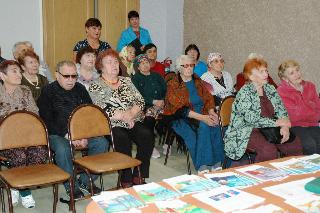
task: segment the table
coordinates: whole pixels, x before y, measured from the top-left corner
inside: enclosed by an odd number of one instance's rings
[[[251,208],[256,207],[260,205],[274,204],[280,207],[289,212],[303,212],[285,203],[283,198],[276,196],[265,191],[262,189],[265,187],[276,185],[283,183],[289,182],[310,177],[320,177],[320,170],[319,172],[314,173],[299,175],[292,175],[285,179],[280,181],[270,181],[262,183],[258,185],[252,186],[241,190],[266,198],[264,202]],[[186,195],[179,198],[181,200],[205,209],[215,212],[221,212],[203,203],[192,197],[192,195]],[[86,213],[105,213],[93,200],[86,206]],[[258,163],[255,164],[264,166],[273,167],[268,163],[273,162],[279,162],[287,160],[294,157],[287,157],[278,159],[275,160]],[[158,208],[153,204],[149,204],[149,205],[141,209],[142,212],[158,212]],[[129,188],[124,190],[136,197],[139,198],[137,194],[133,188]],[[227,172],[233,172],[235,171],[234,167],[226,170],[216,172],[216,173]],[[159,184],[171,189],[173,189],[169,185],[161,181]],[[240,166],[236,168],[241,168]],[[246,166],[241,166],[244,167]]]

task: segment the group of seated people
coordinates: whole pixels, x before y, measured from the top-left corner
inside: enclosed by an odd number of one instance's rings
[[[122,33],[117,50],[113,50],[108,43],[99,40],[101,27],[99,20],[91,17],[85,24],[87,38],[77,43],[74,49],[74,59],[76,63],[72,61],[62,61],[57,64],[54,82],[48,72],[40,72],[42,63],[30,44],[19,41],[14,48],[14,60],[4,60],[0,65],[0,119],[17,110],[27,110],[40,115],[48,129],[50,146],[54,153],[56,164],[71,175],[73,175],[73,165],[70,151],[67,125],[69,116],[75,108],[82,104],[94,104],[105,110],[111,121],[115,150],[132,157],[132,143],[136,143],[137,149],[136,158],[141,161],[141,178],[138,174],[137,168],[124,170],[121,179],[121,186],[124,188],[143,183],[149,177],[150,161],[155,145],[155,124],[162,118],[170,118],[169,127],[182,138],[191,155],[195,169],[201,173],[219,169],[226,156],[233,160],[241,160],[247,148],[253,149],[256,153],[255,162],[259,162],[277,158],[279,150],[285,156],[320,153],[320,133],[319,129],[320,111],[320,100],[314,84],[308,81],[303,80],[299,64],[291,60],[283,62],[279,67],[278,74],[282,83],[277,86],[269,75],[267,62],[259,55],[249,56],[242,72],[238,74],[237,91],[234,87],[231,74],[224,70],[224,59],[220,53],[210,53],[207,58],[207,63],[199,60],[200,54],[199,48],[193,43],[185,49],[185,55],[178,56],[175,65],[175,73],[171,73],[170,78],[166,78],[164,64],[157,61],[157,48],[151,41],[148,31],[139,26],[139,15],[134,11],[130,11],[128,17],[131,27]],[[29,164],[38,164],[46,161],[47,154],[43,148],[37,147],[26,150],[18,149],[0,151],[0,156],[10,158],[10,167],[17,167]],[[232,108],[231,121],[222,139],[217,112],[219,105],[224,97],[237,94]],[[104,136],[72,141],[74,147],[88,147],[88,156],[108,151],[109,142]],[[30,190],[11,190],[13,205],[18,203],[20,196],[23,206],[29,208],[36,206]],[[280,127],[281,144],[270,144],[258,129],[265,127]],[[84,173],[75,182],[74,197],[79,200],[89,189],[89,179]],[[130,42],[137,37],[142,39],[140,48]],[[287,142],[291,133],[296,135],[294,140]],[[94,193],[99,193],[100,189],[93,184]],[[66,193],[70,194],[70,187],[65,183]]]

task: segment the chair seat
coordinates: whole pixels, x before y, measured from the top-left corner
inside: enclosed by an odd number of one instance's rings
[[[141,161],[138,160],[124,154],[117,152],[106,152],[108,153],[103,153],[95,155],[90,156],[86,156],[78,159],[75,159],[74,162],[75,163],[90,170],[91,172],[96,173],[100,173],[112,171],[120,170],[128,168],[132,168],[140,165]]]
[[[53,164],[40,164],[38,165],[33,165],[25,167],[19,167],[1,171],[0,175],[12,188],[16,188],[20,189],[27,188],[33,186],[39,186],[56,183],[68,180],[71,176],[60,168]]]

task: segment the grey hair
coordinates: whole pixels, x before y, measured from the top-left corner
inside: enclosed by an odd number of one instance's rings
[[[194,59],[188,55],[183,55],[179,56],[176,60],[176,73],[181,71],[181,65],[182,65],[184,61],[194,61]]]
[[[12,51],[13,55],[16,51],[18,46],[21,45],[25,45],[31,48],[33,48],[33,46],[31,42],[29,41],[19,41],[21,42],[16,42],[13,47]]]
[[[76,66],[76,64],[72,61],[66,60],[65,60],[58,62],[58,63],[56,67],[56,72],[59,72],[61,68],[61,67],[65,66],[74,67],[76,69],[77,69]]]
[[[262,55],[258,53],[252,52],[254,53],[251,53],[249,54],[247,59],[249,60],[252,59],[256,58],[257,59],[263,59],[263,55]]]

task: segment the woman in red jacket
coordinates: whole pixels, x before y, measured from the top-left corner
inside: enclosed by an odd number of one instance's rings
[[[278,72],[281,82],[277,89],[280,96],[281,97],[288,112],[290,120],[292,124],[292,130],[296,135],[300,137],[303,147],[303,154],[309,154],[320,153],[320,130],[319,126],[320,116],[320,100],[316,88],[314,84],[308,81],[303,80],[299,64],[295,61],[289,60],[282,63],[279,67]]]

